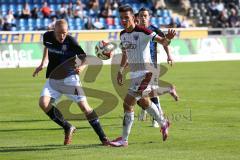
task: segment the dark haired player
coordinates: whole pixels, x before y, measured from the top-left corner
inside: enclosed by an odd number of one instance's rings
[[[139,105],[147,111],[158,122],[161,127],[161,130],[163,141],[167,140],[168,135],[169,121],[160,115],[158,110],[154,103],[152,103],[150,99],[157,91],[157,94],[171,93],[171,95],[176,99],[176,93],[175,88],[171,87],[167,88],[164,90],[152,90],[152,77],[154,68],[152,65],[149,46],[151,40],[158,42],[164,46],[168,46],[170,44],[170,40],[175,36],[175,31],[170,29],[164,38],[159,36],[154,32],[144,27],[141,27],[135,24],[133,10],[129,5],[119,6],[119,11],[120,15],[121,23],[124,29],[120,34],[120,38],[122,46],[122,54],[123,52],[119,73],[118,71],[117,80],[119,85],[123,84],[123,78],[122,74],[127,62],[128,63],[130,70],[131,83],[127,94],[124,100],[123,104],[124,110],[123,129],[122,136],[112,141],[112,145],[118,147],[128,146],[128,139],[134,119],[134,112],[133,107],[136,103],[136,101],[139,101]]]
[[[151,12],[149,9],[145,8],[141,8],[138,13],[139,21],[139,25],[140,25],[149,29],[150,30],[154,31],[156,33],[161,37],[165,37],[165,34],[159,29],[155,26],[150,23],[151,13]],[[152,61],[154,64],[154,66],[157,70],[157,42],[151,41],[150,44],[150,52]],[[163,114],[163,113],[158,96],[154,97],[152,97],[151,100],[157,106],[159,111],[162,116]],[[172,66],[173,61],[171,55],[170,55],[168,46],[163,46],[164,49],[167,55],[167,62]],[[140,116],[140,120],[144,120],[144,117],[146,117],[146,111],[144,110],[143,109]],[[152,122],[152,126],[156,128],[160,127],[159,126],[156,120],[153,120]],[[155,77],[156,84],[158,83],[159,75],[158,73]]]

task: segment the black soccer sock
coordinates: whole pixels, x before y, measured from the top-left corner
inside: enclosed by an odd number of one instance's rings
[[[51,119],[59,125],[65,129],[63,130],[65,130],[69,129],[72,125],[67,121],[65,120],[62,114],[56,107],[52,106],[52,108],[47,112],[49,113],[46,113]]]
[[[151,100],[157,107],[159,111],[159,102],[158,97],[152,97]]]
[[[93,110],[90,114],[86,115],[87,118],[90,124],[96,133],[99,137],[100,140],[103,141],[106,139],[106,136],[102,128],[97,115],[95,111]]]
[[[159,106],[159,102],[158,97],[152,97],[151,100],[157,107],[158,111],[160,111]],[[156,120],[154,118],[153,116],[153,120]]]

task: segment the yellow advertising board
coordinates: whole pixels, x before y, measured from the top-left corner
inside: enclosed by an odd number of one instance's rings
[[[84,41],[90,41],[109,40],[119,40],[120,32],[120,30],[110,30],[112,31],[104,30],[91,30],[93,31],[87,30],[89,31],[74,31],[69,33],[79,42]],[[31,43],[42,42],[42,35],[44,31],[40,32],[0,32],[0,44],[13,43]],[[201,38],[204,38],[208,36],[208,32],[207,29],[176,29],[177,33],[177,37],[181,39]],[[163,31],[168,31],[165,29],[163,29]]]

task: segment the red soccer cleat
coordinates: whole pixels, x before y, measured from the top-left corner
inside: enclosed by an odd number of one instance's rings
[[[71,126],[68,130],[65,130],[65,134],[64,145],[68,145],[72,143],[72,138],[73,134],[76,130],[76,127],[75,126]]]
[[[162,127],[161,128],[160,132],[162,132],[162,137],[164,142],[168,137],[168,129],[170,126],[170,122],[167,120],[165,125]]]
[[[123,138],[121,137],[116,138],[115,140],[111,141],[111,146],[116,147],[127,147],[128,145],[128,141],[123,140]]]

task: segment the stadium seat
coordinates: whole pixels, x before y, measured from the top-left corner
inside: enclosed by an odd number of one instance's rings
[[[156,11],[156,15],[160,17],[164,16],[163,15],[162,12],[163,11],[159,9]]]
[[[181,25],[181,21],[180,21],[179,17],[173,17],[174,21],[178,27],[179,26]]]
[[[20,26],[18,29],[21,31],[26,31],[26,27],[24,26]]]
[[[50,6],[51,10],[56,12],[58,9],[59,11],[58,4],[50,4]]]
[[[115,17],[114,20],[114,24],[116,25],[120,25],[120,19],[117,17]]]
[[[25,19],[18,19],[20,20],[16,23],[18,23],[20,27],[24,27],[27,26],[27,20]]]
[[[164,19],[164,23],[165,25],[169,25],[171,22],[171,17],[165,17]]]
[[[99,20],[100,23],[105,24],[106,22],[105,18],[100,17]]]
[[[37,20],[36,18],[36,27],[39,28],[43,26],[43,22],[42,19],[38,18]]]
[[[7,12],[8,8],[8,5],[4,4],[2,4],[1,7],[1,12]]]
[[[75,26],[71,25],[69,25],[69,30],[75,30]]]
[[[43,26],[46,27],[48,26],[50,22],[49,18],[44,18],[43,22]]]
[[[80,18],[76,18],[73,23],[74,26],[81,26],[82,27],[84,23],[84,22],[85,21]]]
[[[81,25],[77,25],[79,26],[75,26],[75,30],[82,30],[83,28],[83,26]]]
[[[14,25],[11,29],[11,31],[17,31],[17,29]]]
[[[117,28],[113,25],[107,25],[107,29],[115,29]]]
[[[17,0],[17,3],[20,4],[24,4],[25,2],[25,0]]]
[[[27,21],[27,26],[29,27],[33,27],[35,25],[33,19],[31,18],[30,17]]]
[[[112,14],[113,17],[117,17],[118,15],[118,11],[117,10],[113,10],[112,13]]]
[[[151,17],[151,20],[150,20],[153,25],[157,26],[158,24],[158,19],[155,17]]]
[[[47,2],[50,4],[55,4],[57,2],[54,0],[48,0]]]
[[[17,10],[20,14],[21,10],[22,12],[23,6],[22,4],[18,4],[17,6]]]
[[[162,16],[165,17],[170,17],[171,15],[170,16],[170,11],[166,9],[164,9],[162,13]]]
[[[68,24],[70,25],[75,24],[74,20],[75,22],[75,19],[69,17],[68,19],[67,17]]]
[[[160,26],[164,24],[163,17],[159,17],[158,19],[158,23]]]
[[[116,25],[115,28],[118,29],[123,29],[121,25]]]
[[[87,10],[83,10],[83,15],[84,17],[88,17],[89,15],[88,11]]]

